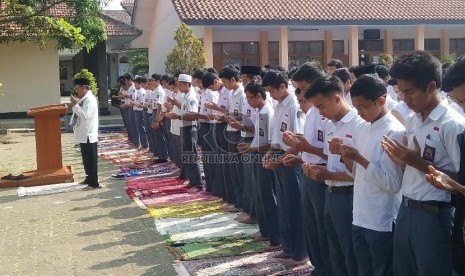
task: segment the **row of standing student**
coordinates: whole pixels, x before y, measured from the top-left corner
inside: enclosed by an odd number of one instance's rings
[[[368,75],[359,77],[350,88],[351,107],[346,101],[347,95],[340,78],[328,77],[322,69],[311,63],[304,64],[294,73],[292,80],[296,87],[295,94],[289,91],[287,74],[279,70],[270,70],[260,82],[249,80],[258,76],[259,72],[243,72],[246,77],[242,86],[240,73],[235,67],[226,67],[217,75],[212,72],[196,72],[194,78],[181,73],[171,89],[179,91],[164,98],[161,124],[169,120],[179,125],[181,146],[176,146],[182,157],[180,164],[194,191],[201,191],[200,171],[197,160],[197,139],[202,150],[207,191],[221,197],[229,203],[227,211],[243,210],[246,214],[239,220],[245,222],[258,221],[260,232],[253,238],[257,240],[269,240],[269,250],[282,249],[273,256],[288,259],[291,264],[305,263],[309,257],[315,269],[312,275],[452,275],[452,257],[449,243],[453,209],[450,204],[450,194],[435,188],[426,182],[425,175],[430,164],[444,171],[458,172],[460,163],[460,150],[456,137],[463,132],[464,118],[449,107],[447,100],[442,100],[439,94],[441,76],[440,63],[427,52],[416,52],[396,60],[390,72],[397,80],[405,102],[415,112],[407,118],[404,127],[388,110],[386,84],[379,78]],[[166,144],[173,144],[173,137],[165,134]],[[408,137],[407,146],[402,143],[404,135]]]

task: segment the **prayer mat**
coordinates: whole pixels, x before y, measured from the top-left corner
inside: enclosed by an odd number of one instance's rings
[[[207,215],[194,219],[180,223],[177,223],[169,227],[163,227],[162,235],[166,232],[170,237],[171,242],[176,243],[188,243],[210,241],[216,241],[226,239],[235,239],[249,237],[258,231],[257,225],[253,225],[240,223],[234,220],[237,216],[237,214],[231,213],[216,213]]]
[[[187,204],[177,205],[160,208],[148,208],[149,213],[152,217],[157,218],[166,218],[170,217],[174,218],[191,217],[191,218],[200,217],[209,214],[215,213],[222,212],[222,208],[227,204],[218,200],[219,201],[197,202]]]
[[[114,164],[129,163],[133,163],[137,161],[149,161],[153,160],[153,157],[151,156],[139,156],[133,155],[135,156],[129,156],[114,158],[112,159],[112,163]]]
[[[119,169],[121,172],[125,172],[133,170],[140,170],[158,168],[171,168],[176,167],[172,164],[174,163],[169,162],[160,164],[156,164],[152,162],[149,162],[145,163],[141,163],[136,165],[120,166]]]
[[[179,194],[171,194],[163,196],[150,196],[141,198],[141,202],[148,207],[155,207],[159,208],[174,205],[185,204],[195,202],[218,200],[219,198],[207,194],[199,193],[189,194],[191,193],[183,193]]]
[[[263,253],[268,243],[263,241],[259,242],[254,241],[248,238],[244,239],[231,240],[227,239],[218,241],[213,241],[197,243],[190,243],[180,246],[172,246],[168,247],[169,251],[178,259],[183,260],[190,260],[214,258],[232,256],[237,256],[260,253]]]
[[[185,180],[179,179],[172,177],[168,178],[159,178],[161,179],[153,178],[135,178],[128,180],[127,181],[127,188],[131,189],[144,190],[145,190],[157,187],[182,184],[186,181]]]
[[[157,187],[151,188],[152,189],[142,190],[126,189],[126,192],[129,198],[133,198],[132,199],[136,197],[141,198],[155,196],[153,195],[159,196],[173,194],[186,193],[191,187],[185,184],[181,184],[177,185],[173,185]]]
[[[87,185],[82,185],[77,182],[72,182],[74,183],[65,183],[46,185],[37,186],[29,187],[18,187],[17,193],[19,197],[27,196],[46,195],[60,193],[82,190]]]
[[[256,254],[244,256],[237,256],[185,261],[175,261],[173,266],[179,275],[207,276],[211,275],[220,276],[232,275],[239,276],[245,275],[249,276],[268,275],[309,275],[313,269],[312,265],[307,264],[293,267],[288,265],[286,260],[271,257],[271,253],[262,253],[260,254]]]

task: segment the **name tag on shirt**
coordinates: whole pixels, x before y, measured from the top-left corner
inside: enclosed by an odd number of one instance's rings
[[[283,132],[287,131],[287,124],[283,122],[282,121],[280,131]]]
[[[318,130],[318,135],[317,140],[321,142],[323,142],[324,141],[323,132],[322,130]]]
[[[436,148],[433,147],[425,143],[425,147],[424,149],[422,158],[427,161],[433,163],[434,163]]]
[[[259,136],[264,136],[264,132],[263,128],[259,128]]]
[[[238,114],[238,110],[236,109],[234,109],[233,115],[236,116],[240,115]]]

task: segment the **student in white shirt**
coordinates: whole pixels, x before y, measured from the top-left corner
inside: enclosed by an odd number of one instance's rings
[[[324,144],[324,132],[325,126],[328,120],[324,117],[320,115],[318,109],[314,107],[309,99],[304,96],[310,87],[312,82],[317,79],[326,75],[322,68],[314,63],[309,62],[303,64],[293,76],[293,82],[297,88],[295,92],[299,104],[306,117],[304,127],[304,132],[303,136],[285,132],[283,136],[283,141],[298,152],[301,152],[301,156],[297,155],[287,155],[283,160],[284,165],[289,166],[296,162],[302,163],[306,166],[313,164],[326,164],[326,156],[323,152]],[[307,251],[311,262],[314,267],[313,273],[317,275],[331,275],[331,266],[324,217],[326,185],[323,181],[315,181],[303,175],[302,178],[302,191],[301,196],[304,231]]]
[[[182,127],[180,128],[182,145],[182,161],[186,179],[188,179],[191,189],[188,191],[193,193],[202,191],[202,185],[199,165],[197,161],[197,132],[195,118],[190,113],[198,111],[198,101],[197,96],[192,86],[192,76],[185,74],[180,74],[178,78],[177,84],[179,91],[183,94],[182,101],[174,101],[174,104],[180,108],[180,115],[173,113],[168,113],[166,116],[172,119],[176,119],[181,121]]]
[[[171,100],[174,100],[177,96],[183,94],[177,91],[175,76],[166,76],[166,79],[164,87],[166,93],[162,110],[161,117],[156,120],[162,125],[167,138],[167,145],[170,158],[176,165],[181,171],[180,178],[184,178],[182,162],[181,157],[181,152],[182,144],[180,139],[179,128],[179,120],[173,120],[170,118],[166,117],[166,114],[172,112],[179,115],[179,108],[175,105],[171,105]]]
[[[253,130],[254,136],[251,143],[242,143],[238,145],[239,151],[243,154],[250,154],[250,158],[252,166],[252,178],[251,184],[252,188],[251,195],[253,198],[253,205],[258,220],[259,232],[252,237],[256,241],[260,241],[269,240],[269,245],[266,250],[273,250],[279,248],[281,244],[278,228],[277,206],[274,198],[273,185],[269,184],[274,182],[274,175],[272,170],[265,169],[262,164],[262,159],[264,155],[270,148],[269,135],[269,130],[273,119],[274,111],[272,107],[266,100],[267,96],[261,82],[255,81],[251,81],[246,85],[245,90],[248,103],[251,107],[256,109],[257,115],[253,118],[254,122]]]
[[[225,209],[226,211],[235,212],[242,211],[243,205],[243,172],[241,164],[239,162],[239,154],[236,146],[242,141],[241,131],[236,129],[229,125],[227,125],[225,134],[228,145],[226,157],[230,159],[230,161],[225,161],[224,180],[227,200],[229,204]],[[229,111],[216,104],[212,103],[207,106],[224,114],[220,120],[224,121],[228,124],[231,122],[240,120],[243,113],[242,109],[246,100],[245,95],[244,88],[240,83],[240,74],[238,70],[231,66],[227,66],[220,71],[219,76],[223,84],[231,93],[229,96]]]
[[[123,77],[125,84],[126,90],[124,103],[124,107],[127,113],[128,129],[127,127],[128,135],[128,139],[136,148],[140,147],[139,134],[137,130],[135,118],[135,113],[133,107],[134,103],[135,87],[132,74],[126,73]]]
[[[355,130],[363,121],[349,105],[345,101],[343,97],[343,88],[342,83],[337,76],[319,78],[313,82],[306,95],[320,112],[320,114],[331,120],[325,125],[324,152],[327,156],[327,166],[317,165],[310,165],[305,167],[304,172],[306,176],[316,181],[325,181],[327,186],[325,202],[325,223],[328,240],[333,275],[347,275],[354,276],[358,275],[357,266],[352,243],[352,213],[353,191],[353,177],[346,173],[346,168],[339,153],[332,148],[328,142],[341,137],[346,145],[351,145],[352,140],[355,136]]]
[[[394,223],[400,204],[400,197],[399,192],[403,174],[401,168],[394,163],[382,149],[380,141],[386,136],[400,142],[405,134],[405,128],[389,111],[386,101],[386,89],[383,80],[374,75],[362,75],[352,84],[351,93],[353,106],[357,109],[359,114],[366,122],[359,125],[352,146],[342,145],[340,149],[344,162],[354,176],[353,220],[352,235],[354,249],[357,260],[359,275],[393,275],[392,262],[393,250]]]
[[[98,158],[97,153],[98,131],[98,125],[99,121],[98,117],[98,103],[90,88],[90,80],[83,78],[74,79],[74,83],[78,98],[72,96],[70,97],[73,113],[78,118],[72,118],[78,122],[74,125],[74,133],[76,142],[80,144],[81,152],[86,178],[80,183],[88,185],[85,189],[96,189],[101,187],[98,181]]]
[[[436,188],[452,192],[451,204],[455,207],[454,218],[454,223],[451,240],[452,248],[453,266],[454,272],[460,275],[465,275],[465,237],[464,233],[465,229],[465,156],[465,132],[458,136],[459,145],[461,150],[461,157],[460,170],[458,175],[458,179],[455,180],[431,166],[429,166],[430,173],[427,176],[427,181],[435,186]],[[458,58],[456,62],[449,67],[444,76],[443,87],[448,87],[448,97],[452,100],[465,111],[465,57],[463,56]]]
[[[282,159],[293,150],[282,141],[282,134],[287,131],[297,134],[303,134],[304,114],[300,109],[294,95],[290,94],[288,90],[288,79],[285,71],[271,70],[264,76],[263,85],[265,88],[278,103],[276,108],[272,125],[270,129],[270,140],[271,148],[264,157],[263,162],[263,166],[267,169],[273,170],[275,175],[275,183],[278,213],[278,225],[282,241],[282,251],[276,253],[272,256],[279,258],[289,258],[288,262],[292,265],[297,265],[305,263],[309,260],[304,239],[305,239],[302,222],[302,211],[300,197],[300,177],[302,169],[300,164],[290,167],[285,167],[282,163]]]
[[[405,102],[412,108],[415,113],[408,117],[405,122],[408,144],[400,143],[385,137],[383,147],[392,159],[405,169],[403,178],[401,191],[403,198],[396,222],[396,227],[394,235],[394,275],[452,275],[452,264],[450,240],[452,227],[453,209],[450,203],[451,196],[449,192],[439,190],[429,184],[426,180],[425,175],[428,171],[428,164],[433,166],[454,178],[460,166],[460,147],[456,137],[464,131],[465,119],[450,107],[446,100],[442,100],[438,90],[441,85],[441,65],[438,59],[426,51],[417,51],[398,58],[391,67],[390,75],[397,79],[398,87],[403,93]]]
[[[154,141],[154,129],[151,127],[153,118],[153,106],[154,86],[153,79],[149,77],[147,85],[145,101],[143,105],[144,111],[144,120],[147,136],[148,145],[149,151],[155,154],[156,147],[154,146],[156,145]]]
[[[153,131],[153,142],[155,146],[156,150],[156,155],[158,158],[154,163],[164,163],[168,162],[168,152],[166,144],[167,142],[163,128],[160,122],[162,120],[160,115],[165,96],[165,91],[161,84],[161,74],[154,74],[151,76],[152,82],[154,87],[152,100],[151,105],[153,109],[153,115],[150,124]]]
[[[199,125],[198,129],[199,145],[202,150],[202,159],[205,177],[206,187],[206,192],[209,192],[216,196],[220,195],[218,191],[223,190],[223,185],[221,169],[216,163],[217,157],[216,153],[218,152],[214,133],[216,121],[214,119],[215,111],[207,107],[206,103],[217,103],[219,95],[217,91],[219,88],[220,80],[215,73],[204,71],[198,71],[194,74],[201,80],[200,86],[205,90],[202,93],[199,112],[194,112],[190,113],[198,120]]]
[[[337,76],[341,80],[343,84],[344,94],[344,99],[351,107],[352,105],[352,104],[350,92],[351,85],[352,83],[349,70],[346,68],[339,68],[332,73],[333,76]]]
[[[135,80],[135,93],[133,109],[134,110],[136,126],[139,138],[140,148],[144,150],[148,148],[148,143],[143,114],[143,104],[145,101],[146,94],[146,90],[142,87],[142,83],[147,83],[147,78],[139,76]]]

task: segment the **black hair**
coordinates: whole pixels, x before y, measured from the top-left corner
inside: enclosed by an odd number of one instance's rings
[[[168,85],[175,85],[176,83],[175,77],[173,76],[169,76],[167,79],[167,80]]]
[[[261,79],[263,80],[265,76],[269,69],[265,69],[267,68],[263,69],[262,68],[260,75]]]
[[[207,68],[206,71],[209,72],[216,74],[218,74],[217,70],[215,68],[211,67],[209,68]]]
[[[412,82],[415,87],[424,91],[426,91],[428,85],[431,81],[435,82],[437,88],[441,87],[442,70],[440,61],[430,53],[425,51],[416,51],[409,54],[403,55],[399,58],[395,60],[390,70],[390,75],[394,78]]]
[[[297,95],[300,95],[302,91],[300,88],[295,88],[295,89],[294,93]]]
[[[348,79],[349,81],[350,79],[350,73],[348,69],[346,68],[337,68],[332,74],[333,76],[337,76],[342,82],[342,83],[346,83]]]
[[[166,74],[165,74],[161,76],[162,81],[164,81],[168,82],[168,80],[170,77],[170,75]]]
[[[341,81],[338,77],[334,76],[327,76],[325,77],[319,78],[312,82],[312,84],[308,90],[306,92],[304,96],[306,99],[310,99],[318,94],[320,94],[325,97],[329,98],[331,95],[336,94],[342,97],[343,93],[343,85]]]
[[[341,68],[345,67],[344,66],[341,60],[337,59],[331,59],[327,64],[327,66],[336,67],[337,69]]]
[[[203,75],[208,71],[200,69],[198,70],[196,70],[192,76],[193,79],[197,79],[202,80]]]
[[[320,66],[313,62],[307,62],[303,64],[302,64],[299,69],[295,72],[292,78],[293,81],[306,81],[306,82],[311,84],[315,79],[320,78],[326,76],[326,74],[322,68]]]
[[[141,83],[147,83],[148,81],[147,77],[143,76],[139,76],[134,80],[135,82],[140,84]]]
[[[350,73],[354,73],[354,72],[357,68],[359,66],[350,66],[348,69],[348,70]]]
[[[456,87],[463,85],[465,82],[465,56],[462,56],[457,59],[457,62],[453,63],[446,71],[444,75],[444,85],[450,88],[449,91]]]
[[[205,72],[202,77],[201,79],[202,83],[202,86],[206,89],[210,87],[210,86],[214,84],[214,83],[216,79],[217,81],[218,77],[215,73],[211,72]]]
[[[186,74],[186,72],[182,70],[178,70],[180,71],[175,72],[174,77],[177,78],[178,78],[180,74]]]
[[[392,86],[397,85],[397,79],[393,78],[390,78],[388,81],[388,85]]]
[[[384,79],[388,77],[389,75],[389,68],[385,65],[381,64],[377,64],[375,70],[376,72],[381,79]]]
[[[156,74],[152,74],[151,77],[152,79],[157,81],[161,82],[162,78],[163,77],[159,74],[155,73]]]
[[[123,76],[124,80],[131,80],[131,82],[134,78],[132,74],[130,73],[125,73]]]
[[[384,81],[380,78],[376,76],[372,75],[362,75],[354,81],[351,87],[350,92],[351,97],[360,96],[368,100],[374,101],[387,93],[386,87]]]
[[[125,81],[124,76],[119,76],[117,79],[117,83],[120,85],[124,85],[125,83]]]
[[[266,99],[266,93],[265,89],[262,85],[262,83],[258,81],[252,80],[246,86],[244,90],[249,93],[255,96],[258,94],[260,94],[261,98]]]
[[[278,65],[278,66],[273,67],[272,69],[279,71],[286,72],[286,69],[283,67]]]
[[[229,80],[232,78],[233,78],[237,81],[239,81],[240,77],[240,73],[235,67],[231,66],[226,66],[221,70],[219,74],[219,78],[223,78]]]
[[[293,79],[293,75],[296,73],[299,68],[295,66],[291,68],[288,72],[288,79],[292,80]]]
[[[284,84],[287,89],[288,85],[288,79],[287,75],[285,71],[279,71],[275,69],[270,69],[267,73],[263,79],[263,84],[261,85],[265,86],[263,87],[270,86],[276,89],[279,89],[280,85]]]

